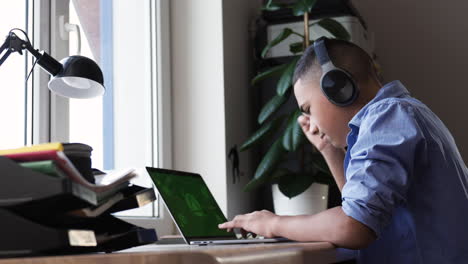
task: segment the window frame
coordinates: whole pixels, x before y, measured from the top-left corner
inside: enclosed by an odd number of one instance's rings
[[[152,146],[153,152],[151,165],[163,168],[172,168],[172,136],[171,89],[170,40],[170,21],[169,16],[170,12],[170,0],[146,0],[150,2],[151,38],[151,74],[152,112]],[[51,93],[47,87],[50,76],[42,70],[37,67],[34,71],[34,86],[33,117],[33,144],[54,141],[68,141],[69,133],[68,129],[69,125],[69,100]],[[61,40],[59,32],[59,17],[63,15],[68,22],[69,6],[69,1],[55,0],[32,0],[34,5],[33,12],[34,46],[47,52],[55,58],[62,58],[68,56],[69,45],[68,40]],[[173,234],[176,230],[171,218],[157,193],[158,217],[120,217],[121,219],[146,228],[156,228],[159,235]]]
[[[172,168],[172,130],[171,85],[170,44],[170,21],[169,16],[170,12],[170,0],[160,0],[150,1],[151,23],[152,40],[151,38],[151,73],[151,81],[153,100],[152,110],[153,112],[153,140],[156,139],[153,143],[153,164],[157,164],[161,168]],[[156,228],[159,236],[164,235],[173,234],[177,232],[171,216],[163,202],[159,193],[157,193],[158,211],[158,217],[121,217],[121,219],[146,228]]]
[[[32,74],[33,84],[33,93],[34,95],[32,99],[33,110],[32,119],[32,144],[37,144],[51,141],[50,128],[51,117],[50,114],[50,108],[51,94],[48,88],[48,82],[50,78],[48,73],[36,66]],[[51,49],[50,44],[50,22],[51,4],[50,0],[30,0],[30,4],[32,1],[32,17],[31,21],[32,25],[32,38],[33,46],[49,53]]]

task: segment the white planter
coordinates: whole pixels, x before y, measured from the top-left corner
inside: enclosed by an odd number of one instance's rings
[[[291,199],[281,193],[279,189],[277,184],[272,185],[272,189],[274,209],[276,214],[281,215],[291,215],[314,214],[323,211],[327,209],[328,195],[328,185],[314,183],[304,192],[299,195],[294,197]]]

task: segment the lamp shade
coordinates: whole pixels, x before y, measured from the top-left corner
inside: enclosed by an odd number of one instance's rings
[[[90,98],[102,95],[104,93],[105,89],[103,85],[104,81],[102,72],[98,65],[92,60],[83,56],[69,56],[60,61],[63,66],[62,70],[51,79],[48,85],[50,90],[62,96],[72,98],[77,98],[81,99]]]

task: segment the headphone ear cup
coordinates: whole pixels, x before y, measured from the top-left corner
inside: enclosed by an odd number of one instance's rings
[[[352,104],[358,96],[358,91],[357,87],[355,83],[349,74],[344,71],[340,69],[334,69],[329,71],[324,74],[321,79],[321,88],[323,92],[330,102],[336,105],[341,106],[346,106]]]

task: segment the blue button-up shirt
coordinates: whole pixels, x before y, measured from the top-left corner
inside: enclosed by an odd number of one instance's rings
[[[369,227],[375,232],[378,238],[367,248],[359,251],[358,258],[360,263],[468,263],[468,171],[459,153],[453,137],[439,118],[424,104],[410,96],[406,88],[398,81],[394,81],[381,88],[374,99],[361,109],[348,124],[351,129],[347,139],[348,148],[344,162],[346,181],[342,191],[342,209],[349,216]]]

